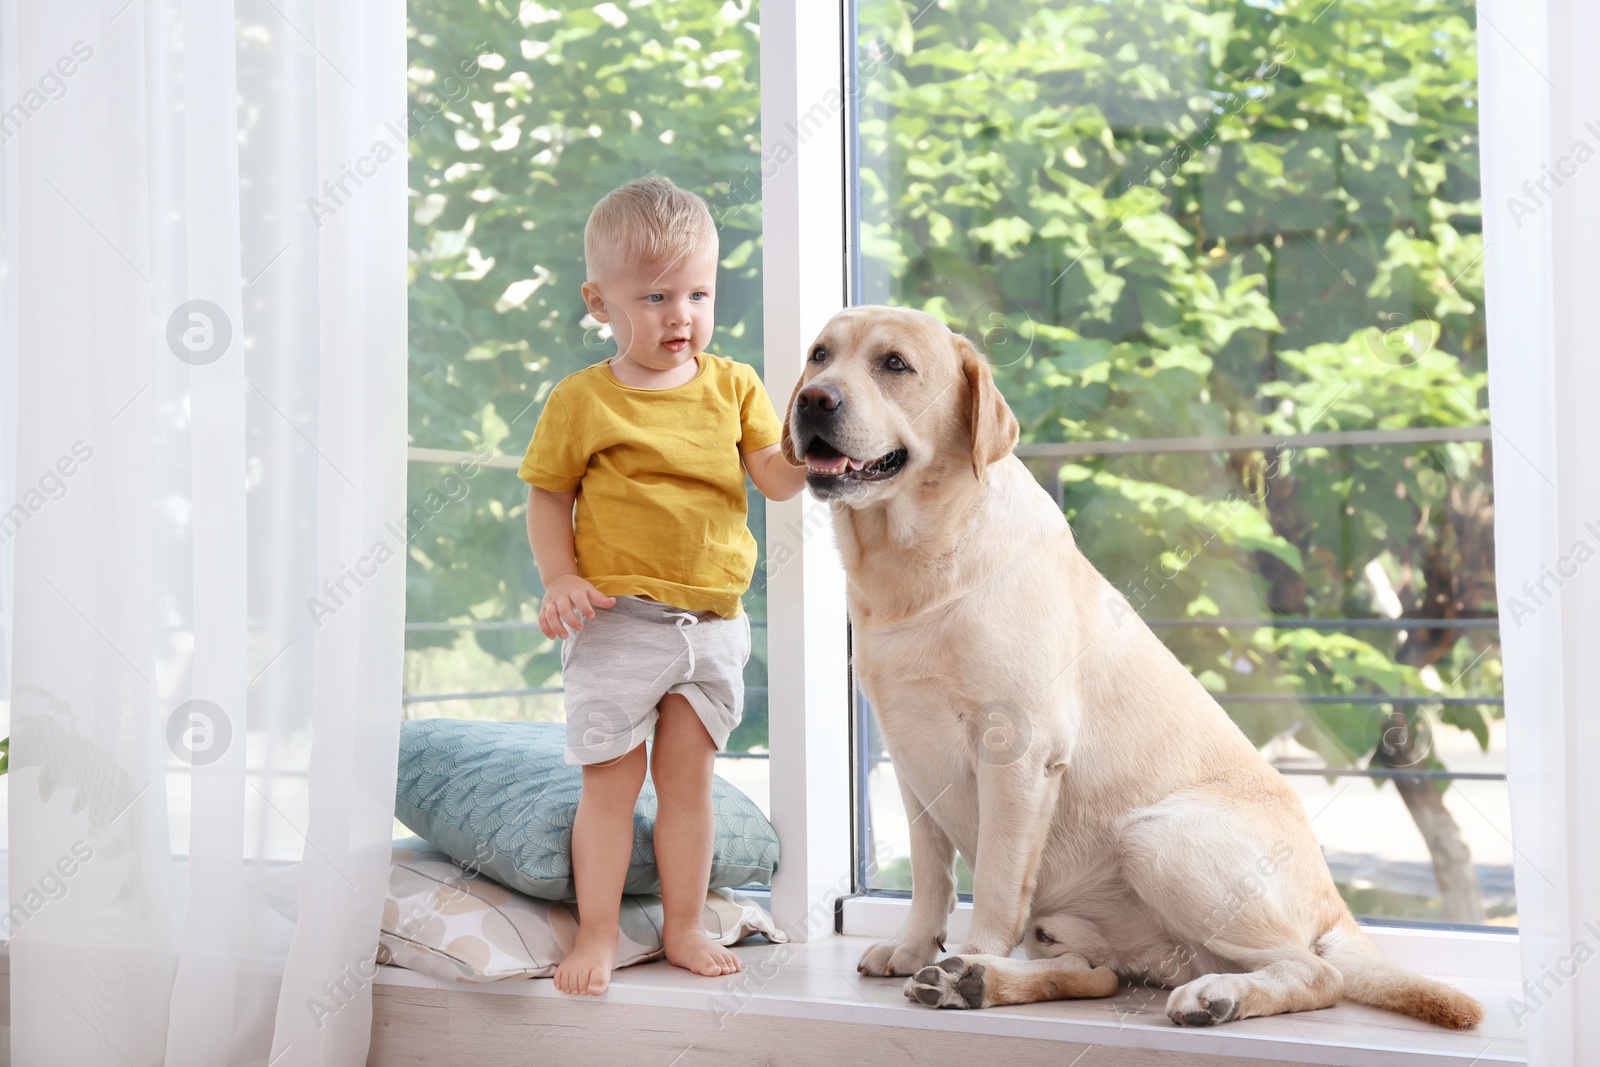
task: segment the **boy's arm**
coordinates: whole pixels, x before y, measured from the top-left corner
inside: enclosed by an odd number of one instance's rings
[[[788,500],[801,492],[806,486],[806,466],[790,464],[781,454],[780,445],[776,443],[741,455],[752,482],[767,499],[778,501]]]
[[[614,607],[615,598],[603,595],[578,574],[572,520],[576,491],[556,492],[530,485],[527,509],[527,525],[530,544],[546,593],[539,612],[540,629],[546,636],[556,640],[568,636],[559,625],[565,623],[568,632],[575,633],[583,628],[583,619],[594,617],[594,606]]]
[[[556,578],[577,573],[572,513],[577,494],[576,490],[558,493],[530,485],[527,512],[527,527],[530,544],[542,582],[547,588]]]

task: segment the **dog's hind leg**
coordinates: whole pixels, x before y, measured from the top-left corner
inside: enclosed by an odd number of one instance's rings
[[[985,955],[955,955],[921,969],[906,983],[905,996],[933,1007],[974,1009],[1061,999],[1105,997],[1114,994],[1121,984],[1116,974],[1107,967],[1095,967],[1075,952],[1049,958],[1025,960]]]
[[[1219,965],[1220,973],[1204,973],[1177,987],[1168,998],[1167,1015],[1178,1025],[1210,1025],[1236,1019],[1323,1008],[1336,1004],[1343,996],[1343,978],[1337,969],[1311,951],[1310,940],[1300,929],[1314,923],[1295,921],[1294,908],[1317,908],[1319,892],[1332,892],[1331,882],[1324,889],[1311,866],[1323,863],[1308,835],[1280,825],[1287,839],[1257,840],[1262,831],[1229,805],[1200,798],[1174,798],[1135,813],[1122,825],[1121,840],[1124,878],[1181,944],[1189,945],[1197,958]]]
[[[1137,911],[1109,914],[1108,921],[1094,922],[1066,913],[1035,916],[1022,946],[1030,958],[1056,957],[1071,953],[1081,956],[1093,966],[1105,966],[1135,983],[1171,989],[1204,974],[1210,959],[1176,942],[1140,904]]]
[[[1287,941],[1261,947],[1231,946],[1222,950],[1247,969],[1244,973],[1210,973],[1176,988],[1169,997],[1165,1013],[1178,1025],[1205,1026],[1237,1019],[1325,1008],[1337,1004],[1343,996],[1343,978],[1335,968],[1303,946]]]
[[[874,944],[865,951],[858,964],[857,971],[874,976],[911,975],[933,960],[943,946],[949,917],[957,902],[954,872],[955,847],[902,775],[899,784],[910,828],[910,846],[913,890],[908,916],[895,939]]]
[[[1025,961],[983,954],[958,954],[918,971],[903,989],[907,997],[935,1007],[976,1008],[1050,1000],[1109,996],[1118,990],[1120,981],[1110,962],[1115,951],[1094,922],[1068,914],[1053,914],[1037,917],[1029,924],[1030,934],[1023,944],[1031,959]]]

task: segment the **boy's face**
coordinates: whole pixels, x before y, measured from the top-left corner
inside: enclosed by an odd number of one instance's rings
[[[714,324],[714,298],[718,254],[715,246],[695,258],[655,264],[628,264],[612,270],[602,279],[585,283],[582,291],[592,318],[610,325],[621,358],[653,371],[669,371],[692,360],[708,345]]]

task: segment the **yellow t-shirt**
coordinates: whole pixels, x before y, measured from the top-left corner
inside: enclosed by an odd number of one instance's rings
[[[782,428],[758,375],[749,365],[702,352],[696,378],[675,388],[656,390],[624,386],[604,362],[572,374],[555,386],[535,429],[518,476],[536,487],[556,492],[576,490],[575,547],[578,573],[607,595],[643,595],[690,611],[713,611],[726,619],[739,617],[758,551],[747,525],[747,500],[741,455],[779,442]]]

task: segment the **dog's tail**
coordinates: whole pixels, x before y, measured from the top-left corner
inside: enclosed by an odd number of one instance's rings
[[[1360,1003],[1393,1011],[1450,1029],[1471,1029],[1483,1019],[1484,1009],[1479,1002],[1449,985],[1411,973],[1387,960],[1352,918],[1347,917],[1316,942],[1316,952],[1343,975],[1345,996]]]

